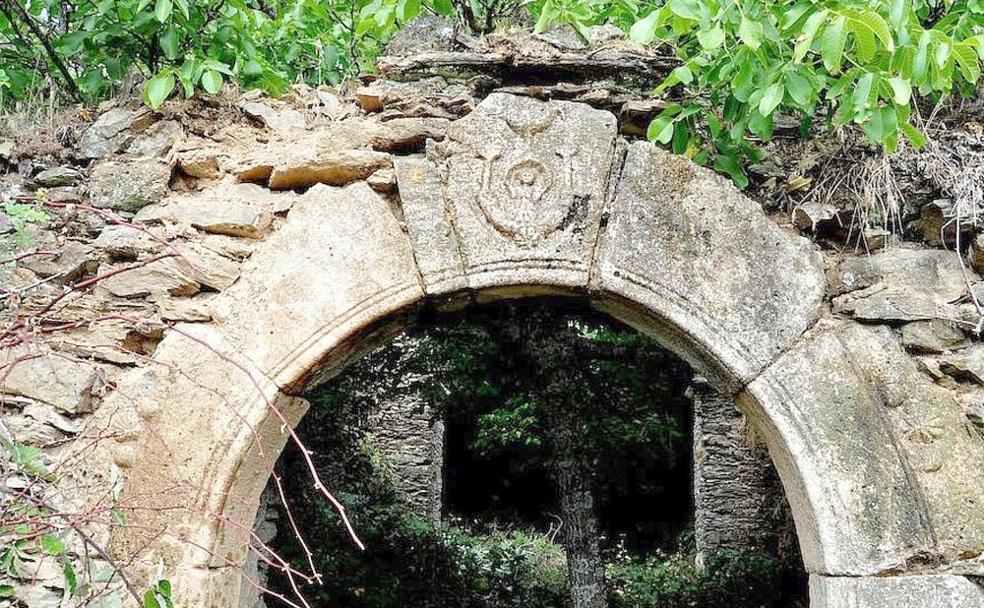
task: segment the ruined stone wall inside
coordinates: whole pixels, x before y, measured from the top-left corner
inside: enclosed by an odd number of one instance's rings
[[[445,425],[440,415],[436,414],[419,390],[410,389],[388,397],[379,404],[379,409],[370,419],[369,428],[372,444],[377,451],[384,466],[389,472],[394,485],[412,513],[436,525],[441,521],[443,505],[443,474],[445,435]]]
[[[719,394],[704,383],[695,383],[689,392],[694,405],[694,474],[695,538],[699,559],[719,550],[758,551],[774,555],[779,552],[781,535],[788,532],[787,526],[788,516],[780,481],[763,443],[756,439],[747,419],[737,409],[733,398]]]
[[[414,354],[421,347],[421,337],[406,332],[345,369],[341,375],[312,390],[312,401],[317,405],[321,400],[314,396],[319,393],[331,395],[331,401],[336,404],[327,416],[312,416],[313,424],[326,423],[341,426],[340,433],[357,438],[338,449],[367,450],[378,475],[391,485],[409,512],[435,525],[440,524],[442,511],[445,428],[442,412],[435,410],[425,395],[431,379],[424,369],[414,365]],[[330,453],[323,455],[329,460],[343,463],[353,458],[352,454],[339,453],[329,445]],[[344,470],[328,474],[340,478],[328,480],[336,486],[345,483]],[[318,428],[308,428],[307,433],[318,433]]]

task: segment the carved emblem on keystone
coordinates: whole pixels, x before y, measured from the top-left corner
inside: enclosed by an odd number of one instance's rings
[[[510,268],[523,267],[530,277],[566,285],[585,286],[592,253],[604,209],[615,145],[615,117],[609,113],[571,102],[545,102],[525,97],[497,93],[485,98],[471,114],[453,123],[444,142],[429,149],[428,158],[433,169],[425,172],[422,165],[401,161],[396,162],[404,211],[412,238],[418,242],[445,242],[446,234],[455,234],[446,256],[421,262],[426,282],[456,282],[455,276],[467,275],[470,288],[499,286]],[[413,174],[427,173],[427,184],[413,182]]]
[[[482,185],[478,201],[490,224],[503,235],[513,239],[521,246],[532,246],[559,228],[570,214],[575,202],[575,196],[572,190],[573,152],[558,152],[560,175],[555,176],[553,171],[538,160],[528,157],[514,160],[497,153],[483,159]]]

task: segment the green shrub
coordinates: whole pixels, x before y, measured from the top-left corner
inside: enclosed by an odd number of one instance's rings
[[[684,551],[673,555],[644,558],[621,556],[607,566],[610,608],[691,608],[792,608],[798,605],[800,588],[789,580],[796,569],[770,556],[749,552],[723,551],[707,557],[703,568],[698,567],[693,551]]]

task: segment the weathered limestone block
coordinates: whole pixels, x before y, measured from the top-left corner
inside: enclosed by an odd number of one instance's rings
[[[377,151],[356,149],[335,151],[324,155],[311,162],[289,162],[273,167],[269,176],[269,188],[283,190],[307,187],[319,183],[340,186],[366,178],[377,170],[390,167],[392,163],[389,154]]]
[[[372,147],[376,150],[391,152],[404,152],[422,150],[427,139],[438,141],[443,139],[450,124],[449,120],[442,118],[423,118],[410,117],[406,118],[397,118],[380,123],[368,123],[375,128],[370,129]]]
[[[48,352],[34,353],[22,348],[0,350],[0,393],[19,396],[49,404],[61,411],[70,414],[77,414],[91,411],[92,401],[92,394],[98,383],[97,367],[89,363],[75,360],[69,356]]]
[[[366,181],[370,187],[378,192],[385,193],[395,192],[397,184],[395,172],[390,168],[378,170],[368,177]]]
[[[29,269],[41,277],[57,277],[60,283],[69,283],[77,279],[84,274],[94,272],[98,266],[98,260],[92,253],[92,246],[73,240],[66,240],[63,245],[51,248],[58,252],[56,256],[42,255],[28,257],[21,262],[21,266]]]
[[[827,230],[842,227],[841,222],[838,215],[840,211],[835,205],[811,200],[795,207],[791,214],[791,220],[798,229],[814,233],[820,233]]]
[[[134,110],[129,110],[121,108],[114,108],[102,114],[83,134],[78,146],[80,157],[88,159],[103,158],[119,151],[132,140],[134,134],[147,128],[154,120],[150,111],[146,109]]]
[[[187,264],[179,261],[175,258],[163,258],[137,267],[124,270],[107,277],[99,282],[97,289],[107,291],[117,297],[131,298],[142,297],[157,293],[167,293],[174,296],[191,296],[199,291],[200,285],[192,275]],[[99,269],[100,275],[123,269],[125,266],[104,266]]]
[[[239,278],[240,268],[239,264],[228,258],[215,252],[199,243],[192,242],[176,247],[182,257],[176,258],[178,262],[196,282],[218,291],[222,291],[232,285]]]
[[[959,381],[972,383],[984,386],[984,345],[974,344],[968,348],[955,352],[944,354],[936,358],[940,371]]]
[[[164,296],[155,299],[155,303],[162,319],[170,321],[193,322],[198,322],[211,320],[211,312],[210,303],[214,296],[210,294],[202,294],[193,298],[173,298]]]
[[[454,21],[440,16],[426,15],[412,21],[394,35],[387,45],[386,50],[387,55],[406,56],[429,51],[451,51],[455,43],[456,26]]]
[[[949,575],[923,575],[876,577],[827,577],[815,575],[810,577],[810,608],[984,608],[984,589],[964,577]]]
[[[373,324],[379,317],[395,313],[420,300],[423,296],[410,242],[386,201],[361,182],[342,189],[318,185],[301,196],[290,211],[283,226],[259,245],[244,267],[239,281],[213,302],[213,314],[230,340],[240,346],[241,352],[278,382],[290,384],[317,366],[327,346]]]
[[[245,576],[242,582],[238,608],[267,608],[266,596],[255,588],[254,583],[266,588],[269,577],[269,570],[266,561],[261,560],[257,551],[253,549],[248,556],[244,567]],[[259,543],[269,544],[276,537],[279,513],[276,507],[279,501],[279,497],[274,489],[268,485],[261,496],[259,508],[252,529]],[[273,559],[269,556],[264,556],[265,559]]]
[[[253,101],[243,101],[237,105],[248,115],[261,121],[266,127],[279,132],[287,132],[293,129],[303,129],[306,124],[304,117],[299,111],[288,107],[276,109],[265,103]]]
[[[3,419],[3,424],[15,441],[40,447],[53,444],[77,433],[79,425],[74,421],[58,411],[54,406],[37,402],[29,402],[22,407],[19,413],[11,413],[12,404],[8,402],[4,405],[6,409]]]
[[[415,257],[427,292],[450,291],[466,288],[468,284],[456,234],[451,219],[451,210],[445,201],[443,180],[439,168],[432,162],[422,156],[395,157],[394,162],[403,213],[406,219],[408,231],[413,241]]]
[[[886,322],[903,322],[938,317],[950,318],[959,317],[959,311],[951,304],[966,293],[966,287],[957,256],[951,252],[936,250],[893,249],[868,256],[854,257],[844,260],[829,274],[830,289],[837,296],[834,300],[834,311],[851,315],[857,320]]]
[[[272,212],[264,208],[264,202],[233,186],[228,186],[201,194],[175,197],[164,202],[164,204],[145,207],[135,217],[135,221],[147,223],[166,221],[190,225],[210,233],[253,238],[260,238],[269,230],[273,217]]]
[[[162,558],[170,572],[185,566],[226,566],[226,557],[239,564],[245,560],[245,536],[252,525],[261,494],[277,455],[289,436],[283,424],[295,425],[307,408],[307,401],[284,395],[210,325],[181,324],[166,334],[154,353],[153,362],[130,370],[118,380],[118,390],[109,394],[90,425],[116,437],[115,441],[101,444],[88,460],[90,469],[108,466],[110,462],[123,469],[127,478],[121,502],[136,501],[146,509],[132,515],[133,529],[116,529],[112,546],[114,555],[137,556],[151,568]],[[212,589],[182,588],[181,593],[200,596],[185,605],[233,605],[208,596]],[[159,530],[169,531],[147,552],[146,539],[159,535]],[[220,526],[216,514],[221,513],[239,525]],[[96,492],[89,497],[94,501],[105,495]],[[192,543],[183,542],[179,535],[186,534]]]
[[[171,167],[166,163],[153,159],[140,159],[128,161],[105,161],[95,166],[89,177],[90,198],[93,206],[121,211],[134,212],[148,205],[159,202],[166,195],[171,174]]]
[[[195,145],[185,145],[176,154],[177,169],[182,173],[190,177],[201,179],[213,179],[219,177],[220,173],[219,160],[219,155],[213,150]]]
[[[952,248],[956,243],[958,230],[963,243],[969,242],[978,228],[978,220],[972,207],[966,203],[956,202],[952,199],[942,198],[933,201],[923,206],[920,210],[920,223],[924,240],[934,246]]]
[[[689,393],[694,405],[694,472],[695,538],[699,556],[705,556],[724,549],[761,551],[770,555],[776,552],[783,529],[783,496],[781,484],[763,444],[755,443],[746,418],[736,409],[734,399],[716,392],[701,381],[691,386]]]
[[[136,228],[124,225],[106,225],[92,244],[96,248],[104,251],[114,258],[121,259],[134,260],[143,254],[154,253],[164,248],[164,244],[146,233]]]
[[[176,144],[184,135],[184,130],[180,123],[174,120],[167,120],[152,124],[144,131],[135,137],[125,150],[127,154],[136,157],[153,158],[166,156]]]
[[[35,176],[34,180],[39,186],[47,188],[75,185],[82,177],[80,172],[74,168],[62,166],[58,166],[42,171]]]
[[[714,379],[735,386],[752,378],[815,321],[825,291],[821,259],[807,240],[784,232],[766,217],[758,205],[740,194],[726,179],[649,143],[641,142],[630,145],[607,227],[602,236],[591,288],[602,296],[598,306],[640,326],[672,324],[690,336],[680,336],[668,327],[661,337],[662,342]],[[665,315],[666,319],[632,319],[619,312],[619,300],[633,300]],[[715,352],[690,353],[691,344],[711,345]]]
[[[759,431],[770,437],[769,445],[797,519],[797,531],[808,570],[831,575],[868,575],[905,569],[910,562],[941,564],[984,550],[984,485],[980,481],[984,466],[984,446],[951,393],[929,381],[903,353],[890,329],[865,327],[851,323],[825,322],[754,380],[738,400]]]
[[[540,283],[582,289],[587,283],[590,260],[604,208],[608,176],[613,159],[616,127],[614,116],[578,103],[548,102],[496,93],[484,99],[472,114],[451,124],[445,142],[433,150],[432,159],[442,170],[429,170],[418,163],[397,168],[410,183],[400,185],[408,227],[417,251],[425,250],[430,260],[421,264],[427,289],[438,292],[456,289],[465,284],[470,288],[507,290]],[[446,174],[445,196],[440,196],[442,174]],[[445,249],[433,251],[436,243]]]
[[[902,344],[908,350],[918,353],[940,353],[965,346],[969,343],[965,334],[952,324],[941,320],[927,320],[908,323],[902,327]]]
[[[305,188],[317,183],[340,186],[366,178],[377,170],[389,168],[393,165],[389,152],[407,153],[422,150],[427,139],[442,140],[450,124],[447,118],[407,116],[384,121],[357,119],[336,122],[328,126],[294,138],[290,141],[273,141],[256,151],[251,157],[234,164],[232,171],[241,182],[267,182],[271,188],[278,190]]]

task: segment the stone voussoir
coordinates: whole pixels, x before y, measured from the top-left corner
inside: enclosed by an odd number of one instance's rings
[[[651,310],[661,310],[667,319],[636,320],[638,324],[672,325],[679,329],[661,336],[668,346],[735,391],[750,380],[816,321],[825,292],[821,257],[807,240],[783,231],[765,216],[759,205],[746,198],[726,179],[645,141],[629,145],[606,228],[602,234],[591,286],[604,308],[617,312],[620,300],[644,301]],[[692,352],[690,344],[712,345],[715,352]]]
[[[824,321],[757,377],[738,398],[743,410],[766,437],[795,513],[814,513],[812,521],[797,520],[797,530],[807,567],[813,573],[834,576],[867,576],[904,571],[915,562],[920,572],[931,572],[966,555],[975,555],[984,550],[984,528],[973,523],[984,515],[984,487],[975,481],[984,462],[984,441],[969,431],[967,418],[951,393],[931,382],[902,351],[897,338],[887,327],[874,328],[841,321]]]

